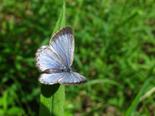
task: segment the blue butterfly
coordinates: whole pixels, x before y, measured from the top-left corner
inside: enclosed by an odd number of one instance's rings
[[[59,83],[60,84],[68,84],[66,85],[75,84],[79,84],[85,82],[86,82],[86,78],[78,73],[73,71],[71,67],[72,63],[73,63],[74,53],[74,39],[72,29],[69,27],[64,27],[58,32],[54,34],[49,43],[49,45],[45,46],[43,46],[37,50],[36,55],[36,64],[42,73],[39,79],[40,83],[45,84],[51,85]]]

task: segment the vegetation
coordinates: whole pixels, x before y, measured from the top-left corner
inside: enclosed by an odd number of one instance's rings
[[[155,104],[154,100],[155,96],[155,81],[154,77],[155,73],[155,14],[155,0],[137,0],[139,1],[132,0],[128,1],[122,0],[110,1],[98,0],[94,1],[88,0],[66,0],[66,24],[71,26],[74,30],[75,38],[75,56],[73,65],[74,69],[87,77],[88,81],[87,83],[79,86],[66,86],[65,89],[66,95],[64,109],[65,116],[80,115],[93,115],[98,116],[102,115],[109,116],[119,116],[123,115],[130,116],[148,116],[155,115]],[[62,9],[62,0],[47,0],[43,1],[39,0],[24,1],[12,0],[2,0],[0,6],[0,65],[0,115],[12,116],[15,115],[19,116],[24,115],[35,116],[39,114],[40,86],[38,79],[40,74],[38,70],[35,66],[35,61],[34,59],[36,50],[43,44],[47,44],[51,36],[60,13]]]

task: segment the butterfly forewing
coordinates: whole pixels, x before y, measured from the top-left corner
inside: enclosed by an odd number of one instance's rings
[[[70,27],[65,27],[67,28],[64,28],[54,35],[52,39],[50,41],[50,45],[49,45],[51,49],[57,53],[60,58],[61,56],[61,58],[63,62],[63,64],[64,64],[68,67],[72,65],[73,60],[74,48],[74,40],[72,31]]]
[[[43,46],[37,50],[36,57],[36,62],[37,62],[36,64],[38,68],[42,71],[44,71],[48,69],[60,69],[64,67],[64,66],[59,56],[54,52],[47,46]]]

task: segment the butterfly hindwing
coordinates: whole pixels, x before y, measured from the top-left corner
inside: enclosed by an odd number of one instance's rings
[[[76,72],[66,72],[63,77],[63,78],[58,81],[60,84],[72,85],[77,84],[84,83],[86,80],[86,78],[80,74]]]
[[[47,73],[41,74],[41,75],[39,79],[40,83],[51,85],[58,83],[61,84],[71,85],[78,84],[82,83],[86,81],[86,78],[78,73],[74,72],[60,72],[62,73],[57,73],[45,74]]]
[[[48,74],[45,73],[41,74],[41,75],[39,79],[39,82],[43,84],[52,85],[58,83],[58,80],[62,79],[64,75],[64,73],[56,73]]]

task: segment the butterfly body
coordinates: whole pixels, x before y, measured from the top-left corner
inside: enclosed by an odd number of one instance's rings
[[[37,50],[36,55],[36,64],[42,73],[39,79],[40,83],[50,85],[59,83],[60,84],[68,84],[66,85],[77,84],[82,83],[86,81],[86,78],[78,73],[73,71],[71,67],[73,62],[74,52],[74,40],[72,30],[70,27],[64,27],[58,32],[54,35],[47,46],[43,46]]]
[[[68,73],[72,72],[72,68],[70,67],[66,68],[58,69],[47,69],[44,71],[42,72],[50,74],[51,73],[55,73],[64,72],[68,72]]]

